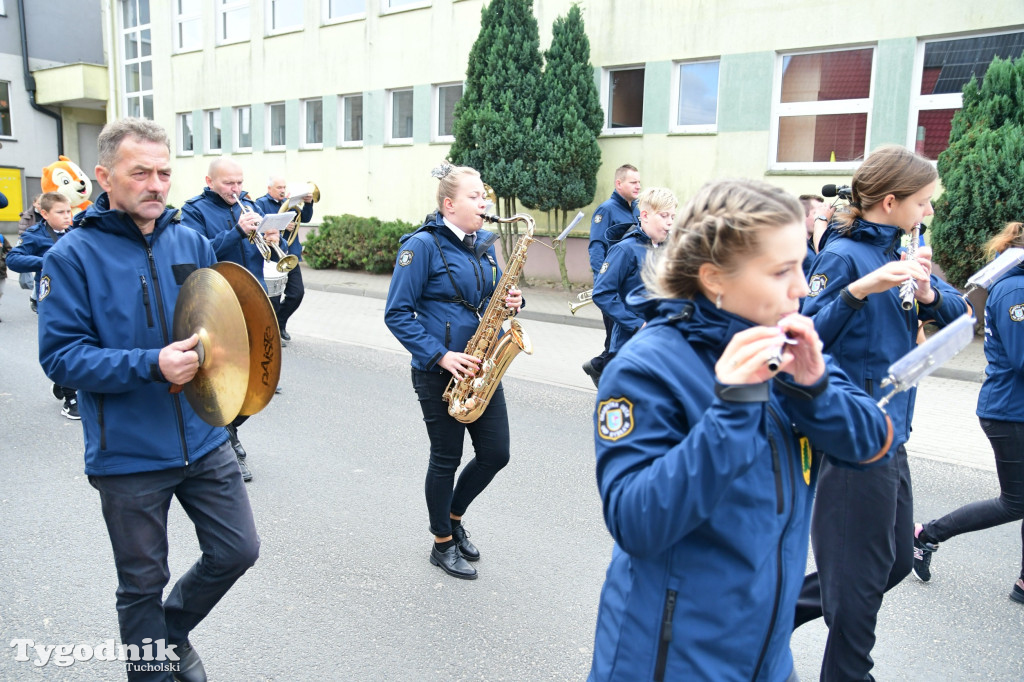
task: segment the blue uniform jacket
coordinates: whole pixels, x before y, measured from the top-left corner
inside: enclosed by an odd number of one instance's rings
[[[46,375],[56,383],[77,388],[84,433],[86,475],[117,475],[184,467],[227,441],[226,429],[211,426],[198,417],[182,394],[171,394],[157,363],[160,349],[172,342],[173,311],[181,285],[190,272],[216,263],[212,248],[203,237],[179,224],[176,211],[168,210],[160,217],[148,241],[125,213],[110,209],[106,193],[85,211],[81,226],[67,234],[47,254],[42,271],[39,304],[39,360]]]
[[[826,376],[813,386],[797,386],[781,375],[773,381],[747,387],[717,384],[713,366],[734,334],[751,326],[749,322],[717,308],[702,296],[694,301],[655,299],[656,314],[607,366],[598,389],[595,429],[598,485],[606,524],[615,542],[600,601],[590,680],[785,680],[794,667],[789,646],[795,605],[805,572],[811,507],[818,463],[810,445],[850,460],[865,460],[884,448],[889,426],[885,414],[827,357]]]
[[[31,272],[36,275],[36,295],[38,299],[39,274],[42,269],[43,257],[61,236],[55,233],[45,220],[41,220],[23,233],[17,245],[10,252],[7,257],[8,266],[19,273]]]
[[[1001,421],[1024,422],[1024,269],[1019,266],[1002,277],[990,287],[985,310],[985,353],[988,364],[986,368],[986,378],[980,390],[976,412],[979,417]]]
[[[255,205],[264,215],[275,214],[279,213],[281,206],[283,202],[277,200],[267,194],[255,200]],[[286,239],[282,234],[281,249],[287,253],[295,255],[302,261],[302,244],[297,234],[291,246],[287,246]],[[307,223],[312,219],[313,213],[313,203],[307,202],[303,207],[300,216],[300,223]]]
[[[229,206],[217,193],[207,187],[201,194],[186,201],[182,209],[182,224],[197,230],[209,240],[219,261],[231,261],[244,267],[255,276],[262,286],[266,289],[263,272],[265,260],[257,247],[249,241],[245,232],[237,226],[242,211],[237,204]],[[244,191],[240,196],[240,200],[260,214],[264,214],[248,196]]]
[[[626,303],[626,295],[643,286],[642,273],[647,256],[653,247],[652,240],[637,225],[618,242],[612,245],[607,254],[606,260],[595,279],[593,291],[593,299],[598,308],[615,322],[610,341],[609,352],[614,353],[641,328],[645,319]]]
[[[392,333],[412,355],[412,367],[421,370],[439,370],[436,364],[447,351],[463,352],[479,324],[478,312],[484,311],[501,275],[493,245],[498,235],[484,230],[477,231],[476,244],[473,252],[456,238],[438,213],[433,213],[417,231],[403,237],[389,289],[385,310],[385,322]],[[460,294],[465,303],[457,302]]]
[[[624,224],[633,225],[637,220],[636,202],[629,203],[617,191],[613,191],[611,197],[600,205],[594,212],[590,228],[590,240],[588,246],[589,257],[592,273],[596,276],[605,260],[610,243],[607,233],[610,227]]]
[[[802,313],[813,318],[826,352],[833,356],[854,383],[878,400],[889,391],[879,387],[890,365],[916,346],[919,319],[934,322],[941,327],[967,312],[967,305],[955,289],[933,275],[930,284],[938,295],[931,305],[917,305],[907,312],[901,308],[898,287],[870,295],[863,301],[856,301],[845,289],[848,285],[891,261],[901,259],[898,252],[903,231],[895,226],[878,224],[858,219],[847,236],[837,235],[830,239],[814,260],[809,280],[810,294],[803,302]],[[892,419],[895,433],[892,451],[909,439],[916,392],[916,387],[896,395],[885,408]]]

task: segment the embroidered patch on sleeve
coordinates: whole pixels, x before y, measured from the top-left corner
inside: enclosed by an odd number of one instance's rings
[[[602,222],[603,216],[603,214],[596,214],[593,218],[593,223],[598,223]]]
[[[1012,306],[1009,310],[1009,315],[1011,320],[1015,322],[1020,322],[1024,321],[1024,304],[1019,304]]]
[[[598,416],[598,434],[602,439],[614,442],[626,436],[632,431],[634,423],[633,414],[633,404],[627,399],[622,397],[608,399],[599,403],[597,410]]]
[[[46,275],[41,278],[39,282],[39,290],[38,299],[41,301],[47,297],[51,290],[51,281],[49,275]]]
[[[403,267],[408,265],[413,261],[414,252],[410,250],[403,250],[400,254],[398,261],[398,264]]]
[[[599,274],[603,274],[607,271],[609,267],[609,263],[608,262],[604,262],[601,267],[599,271]]]
[[[815,274],[809,280],[809,296],[814,297],[821,293],[826,287],[828,279],[826,275],[822,274]]]

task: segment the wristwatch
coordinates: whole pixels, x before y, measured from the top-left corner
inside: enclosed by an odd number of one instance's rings
[[[828,220],[827,216],[818,215],[813,219],[816,221],[822,220],[827,222]]]

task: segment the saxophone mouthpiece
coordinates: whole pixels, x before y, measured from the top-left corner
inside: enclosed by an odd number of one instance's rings
[[[491,215],[486,213],[478,214],[485,222],[489,222],[494,223],[499,222],[499,217],[495,215]]]

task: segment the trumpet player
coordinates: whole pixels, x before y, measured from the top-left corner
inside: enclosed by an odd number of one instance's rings
[[[663,244],[674,221],[678,200],[670,190],[656,187],[644,190],[638,200],[639,222],[625,234],[621,240],[611,246],[596,278],[593,293],[594,303],[614,322],[608,352],[608,359],[614,356],[626,341],[634,335],[644,324],[644,318],[626,302],[627,294],[643,287],[642,273],[649,254]]]
[[[203,234],[209,241],[219,261],[230,261],[245,267],[266,290],[263,272],[264,258],[260,250],[249,239],[249,235],[259,228],[262,214],[242,188],[244,178],[241,166],[227,156],[221,156],[211,162],[205,180],[206,186],[200,194],[186,201],[182,209],[182,223]],[[252,481],[252,474],[246,462],[247,454],[237,435],[237,428],[248,418],[240,415],[227,429],[244,482]],[[270,244],[279,241],[278,230],[267,230],[263,236]]]
[[[802,312],[813,319],[826,353],[831,354],[852,380],[877,400],[883,396],[879,384],[891,364],[916,346],[919,319],[943,326],[967,312],[967,305],[954,289],[931,273],[930,250],[921,247],[912,260],[899,254],[900,240],[933,213],[931,199],[939,180],[933,163],[897,145],[887,145],[870,154],[853,176],[851,205],[830,225],[835,231],[814,260]],[[892,420],[893,438],[888,458],[872,468],[849,468],[826,458],[821,466],[810,532],[818,573],[807,576],[797,605],[796,626],[822,615],[830,631],[820,672],[822,681],[870,679],[875,626],[883,595],[911,572],[913,553],[913,498],[906,449],[913,415],[915,388],[897,395],[885,408]],[[899,291],[909,278],[916,282],[909,309],[904,308]]]
[[[304,295],[304,286],[300,266],[288,271],[283,302],[275,297],[270,300],[277,315],[282,341],[286,343],[292,339],[286,330],[287,321],[300,305]],[[268,178],[267,193],[255,201],[256,206],[264,215],[279,213],[283,203],[289,198],[286,179],[280,175],[273,175]],[[307,194],[302,197],[303,204],[297,220],[293,224],[292,230],[298,230],[301,223],[308,223],[313,218],[313,194]],[[290,230],[285,230],[282,250],[286,253],[294,255],[301,261],[302,245],[297,233],[289,245],[287,242]]]

